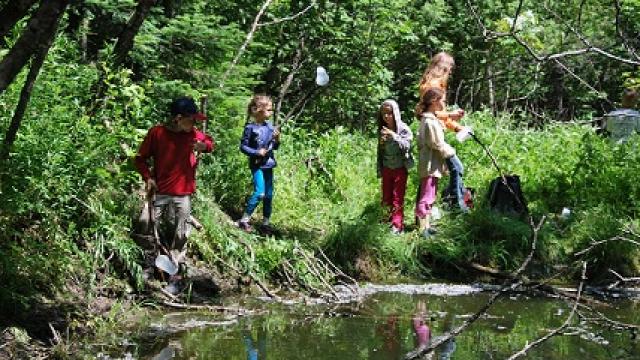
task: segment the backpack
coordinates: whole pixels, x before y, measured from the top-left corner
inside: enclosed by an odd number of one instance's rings
[[[503,177],[496,177],[490,184],[487,196],[488,203],[490,208],[498,212],[513,215],[523,215],[528,213],[528,209],[527,204],[521,189],[520,179],[518,175],[506,175]]]

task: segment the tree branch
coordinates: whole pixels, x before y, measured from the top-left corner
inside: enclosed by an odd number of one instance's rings
[[[11,0],[5,7],[0,10],[0,19],[3,19],[0,23],[0,39],[7,35],[10,30],[14,27],[17,22],[25,16],[36,1],[37,0]]]
[[[271,21],[263,23],[260,23],[256,26],[261,27],[276,24],[292,20],[303,15],[304,14],[312,8],[316,6],[316,0],[313,0],[306,8],[299,12],[293,15],[285,17]]]
[[[234,68],[245,51],[248,45],[251,41],[258,27],[260,19],[272,1],[273,0],[266,0],[258,12],[253,22],[250,30],[246,37],[244,42],[239,49],[236,55],[231,64],[227,69],[221,78],[219,85],[220,89],[223,87],[226,80]]]
[[[304,37],[302,37],[298,48],[294,57],[291,70],[287,76],[285,81],[282,85],[280,90],[279,95],[274,114],[274,121],[277,126],[278,120],[280,113],[283,101],[288,89],[292,82],[295,75],[299,70],[301,66],[302,51],[304,47]]]
[[[19,129],[25,112],[31,97],[31,93],[35,82],[42,67],[51,46],[55,37],[57,26],[57,21],[56,25],[48,35],[48,38],[35,55],[32,61],[31,66],[23,87],[21,91],[19,101],[14,113],[9,127],[3,141],[2,147],[0,150],[0,163],[8,159],[10,151],[16,138]]]
[[[4,57],[0,63],[0,93],[2,93],[13,81],[17,75],[30,59],[47,40],[57,27],[58,22],[68,5],[69,0],[49,0],[43,2],[29,20],[26,28],[8,54]]]
[[[461,333],[481,316],[486,313],[496,300],[502,295],[515,289],[521,285],[523,281],[518,279],[522,273],[530,263],[536,250],[539,229],[542,227],[546,218],[542,217],[538,224],[535,224],[533,219],[530,215],[529,222],[532,232],[532,242],[530,252],[521,265],[512,275],[515,280],[510,279],[504,282],[500,289],[492,296],[482,308],[464,322],[458,327],[432,342],[428,345],[420,347],[404,355],[404,360],[410,360],[417,359],[426,354],[430,353],[438,347]]]
[[[576,312],[582,292],[584,284],[586,280],[586,262],[583,262],[582,276],[575,302],[571,312],[565,321],[561,326],[557,328],[540,338],[526,345],[523,349],[509,357],[508,360],[513,360],[525,355],[528,351],[544,342],[552,337],[558,335],[568,326],[572,320]]]

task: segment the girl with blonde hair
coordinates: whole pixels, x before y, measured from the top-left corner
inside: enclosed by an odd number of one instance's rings
[[[249,223],[252,214],[261,200],[263,204],[263,222],[260,230],[267,235],[272,233],[270,218],[272,211],[273,187],[273,168],[277,166],[274,154],[280,144],[280,131],[266,120],[271,116],[273,109],[273,104],[269,95],[254,95],[247,108],[247,118],[254,118],[253,122],[246,123],[240,143],[240,149],[248,158],[248,164],[251,172],[254,190],[247,202],[243,217],[238,221],[238,226],[247,232],[254,231]]]
[[[458,121],[463,117],[465,113],[461,108],[453,111],[446,111],[446,96],[448,81],[454,66],[455,62],[452,56],[445,52],[440,52],[432,57],[429,65],[422,76],[419,86],[420,97],[422,98],[428,90],[434,88],[439,89],[443,92],[445,101],[445,107],[441,110],[435,112],[434,114],[441,123],[444,128],[458,132],[462,130],[470,132],[470,128],[462,126]],[[456,203],[462,212],[467,212],[469,208],[465,201],[465,194],[467,191],[463,183],[462,177],[464,172],[464,168],[461,161],[456,155],[448,159],[446,163],[450,171],[450,182],[444,193],[451,203]]]

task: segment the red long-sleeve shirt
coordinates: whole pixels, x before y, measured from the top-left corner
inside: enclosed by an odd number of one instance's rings
[[[135,158],[135,164],[138,171],[146,182],[152,175],[155,180],[160,194],[175,195],[179,196],[192,194],[195,190],[195,174],[198,161],[192,145],[197,141],[205,142],[206,147],[205,152],[212,152],[214,145],[213,138],[195,129],[189,132],[173,132],[161,124],[150,129],[145,137]],[[151,158],[153,159],[153,176],[148,162]]]

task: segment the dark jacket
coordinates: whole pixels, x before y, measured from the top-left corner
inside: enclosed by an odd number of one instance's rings
[[[275,140],[273,134],[275,129],[268,121],[261,124],[253,123],[246,123],[240,143],[240,150],[245,154],[249,156],[249,167],[252,169],[261,168],[266,169],[276,167],[276,161],[274,155],[274,150],[278,149],[280,143]],[[267,149],[267,154],[263,156],[258,155],[258,150],[262,148]]]

